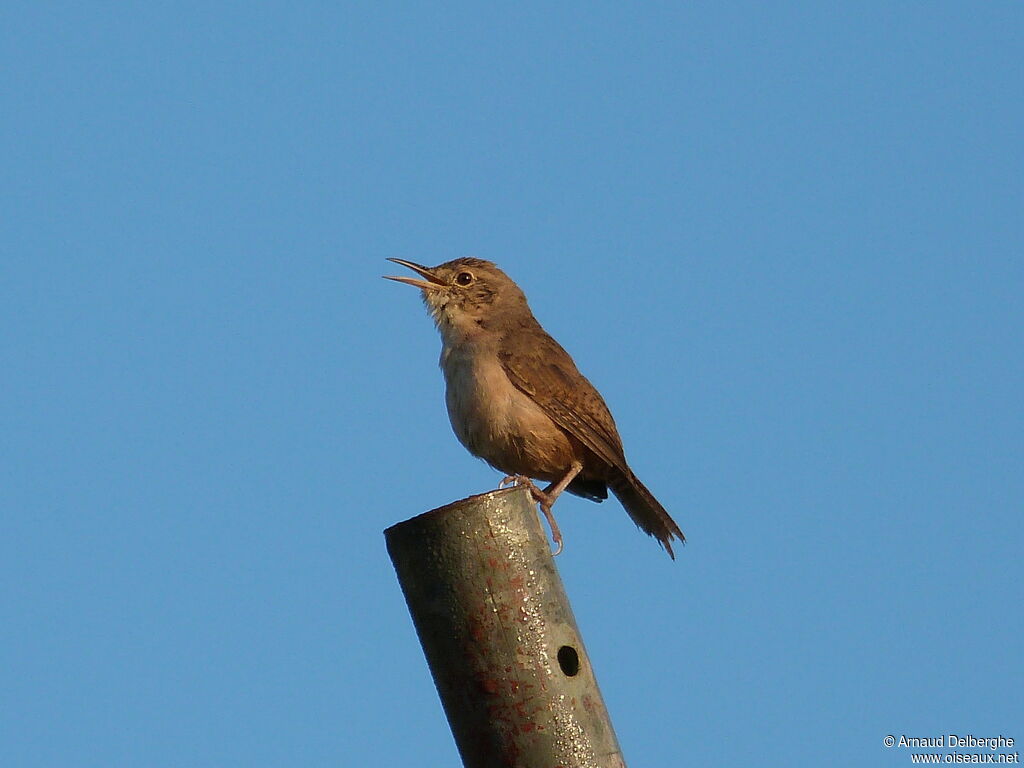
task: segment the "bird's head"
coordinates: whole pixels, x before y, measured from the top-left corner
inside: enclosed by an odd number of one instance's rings
[[[468,335],[493,326],[499,317],[506,320],[530,314],[524,294],[506,274],[491,262],[474,258],[460,258],[430,268],[405,260],[392,258],[388,260],[411,269],[423,278],[384,276],[390,279],[420,288],[425,305],[443,335],[453,332]]]

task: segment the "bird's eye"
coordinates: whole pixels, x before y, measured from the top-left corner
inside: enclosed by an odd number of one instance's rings
[[[462,286],[466,286],[470,284],[473,280],[473,275],[468,272],[461,272],[456,276],[455,281],[456,283]]]

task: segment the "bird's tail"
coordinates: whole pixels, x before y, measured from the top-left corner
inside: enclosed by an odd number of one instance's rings
[[[674,555],[671,542],[676,537],[681,543],[685,543],[685,537],[679,527],[653,495],[628,468],[625,472],[616,471],[608,480],[608,485],[636,524],[646,533],[655,537],[674,560]]]

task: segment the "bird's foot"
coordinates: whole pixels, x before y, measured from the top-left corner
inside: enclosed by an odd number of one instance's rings
[[[499,484],[498,488],[501,489],[507,486],[519,486],[526,487],[536,501],[541,492],[529,477],[519,474],[515,474],[504,477]]]
[[[499,489],[509,485],[526,487],[529,491],[533,500],[539,504],[540,509],[548,523],[551,530],[553,540],[557,546],[553,556],[560,554],[563,550],[563,539],[551,509],[556,495],[547,493],[539,489],[530,478],[523,475],[508,475],[499,484]]]

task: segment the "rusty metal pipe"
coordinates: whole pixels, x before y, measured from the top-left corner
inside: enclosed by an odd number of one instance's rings
[[[531,497],[524,488],[512,488],[474,496],[401,522],[385,531],[387,546],[465,768],[624,768],[625,763]]]

